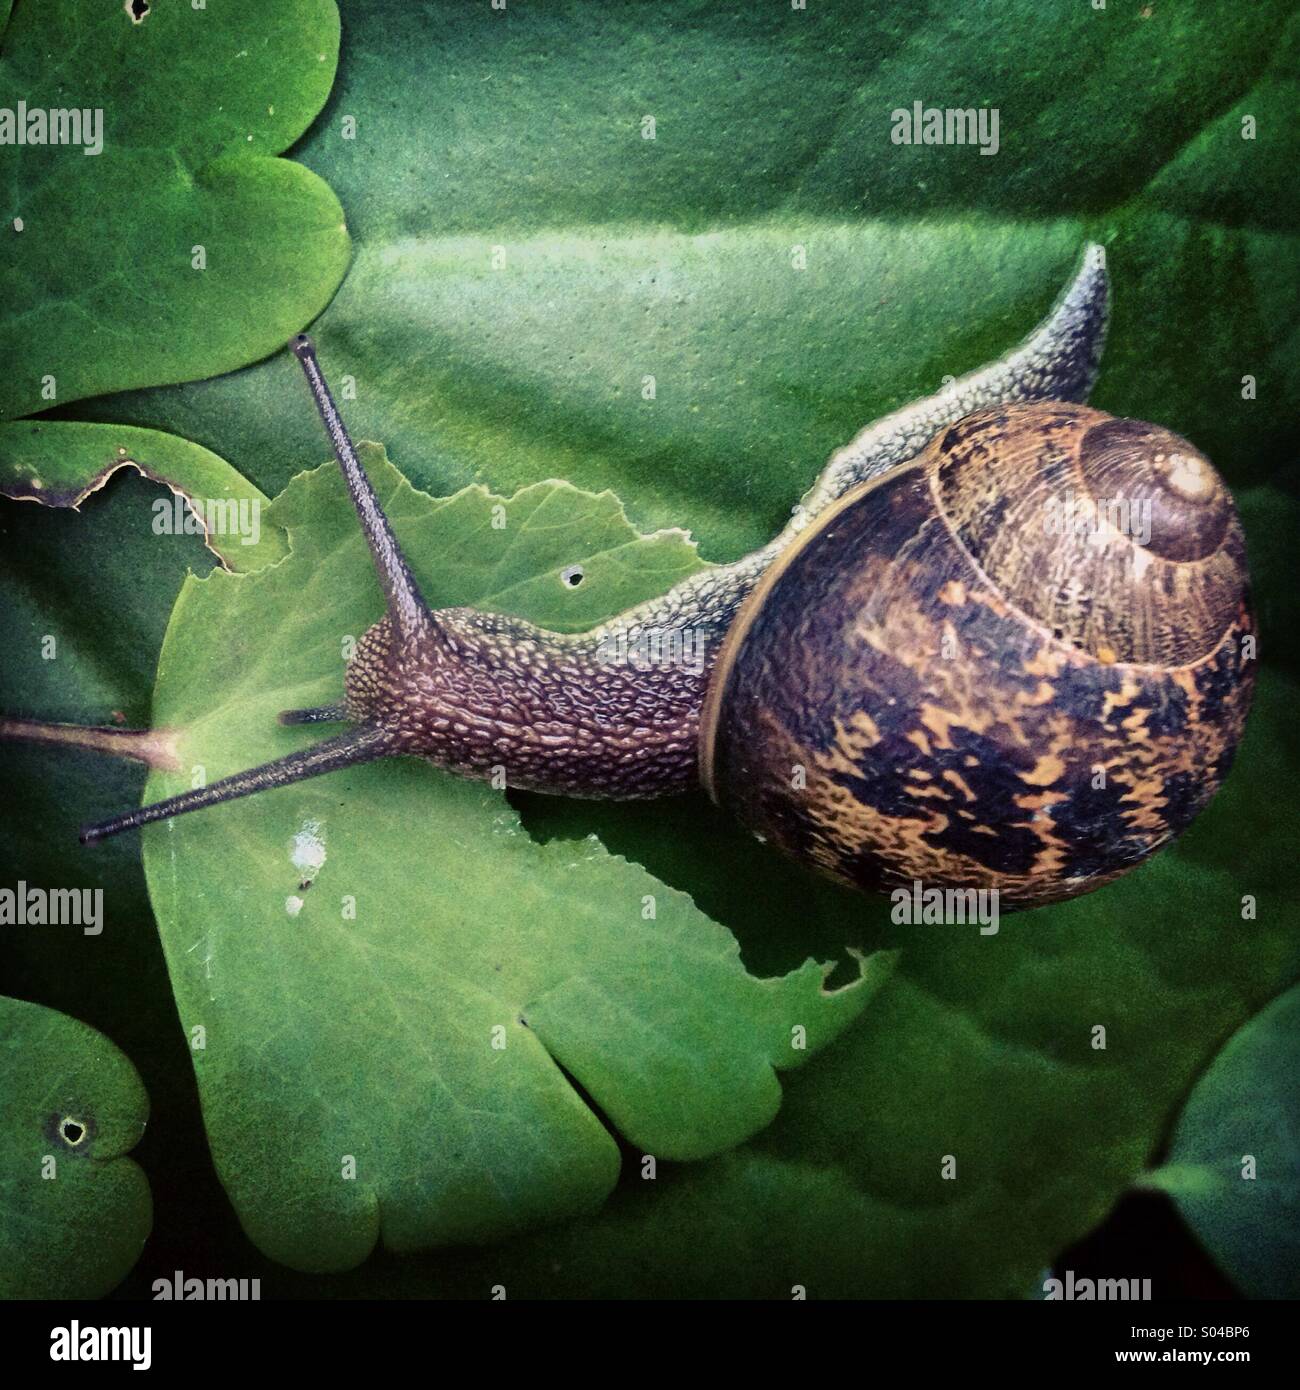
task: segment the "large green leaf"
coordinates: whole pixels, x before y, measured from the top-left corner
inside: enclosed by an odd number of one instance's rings
[[[133,1065],[109,1040],[74,1019],[31,1003],[0,996],[0,1298],[94,1298],[115,1287],[138,1258],[151,1224],[149,1183],[140,1167],[126,1156],[144,1133],[149,1101]]]
[[[617,491],[640,526],[691,525],[711,558],[729,558],[769,538],[827,454],[867,420],[1002,351],[1042,315],[1088,236],[1107,244],[1115,280],[1115,320],[1096,403],[1186,432],[1236,481],[1259,477],[1288,452],[1300,396],[1295,185],[1279,177],[1294,146],[1290,5],[1212,0],[1188,8],[1114,0],[1104,9],[995,0],[980,9],[839,0],[720,8],[694,0],[599,7],[573,0],[494,11],[452,1],[402,9],[377,0],[351,6],[347,54],[327,115],[297,152],[342,194],[358,246],[352,274],[315,329],[326,369],[356,379],[349,414],[357,433],[384,441],[418,484],[439,494],[476,480],[504,491],[550,477]],[[316,425],[287,358],[223,380],[106,403],[116,418],[157,425],[206,443],[273,493],[313,454]],[[913,104],[999,107],[1000,150],[892,144],[891,110]],[[1239,106],[1258,118],[1253,141],[1229,115]],[[342,116],[356,116],[357,139],[338,138]]]
[[[1166,1162],[1148,1180],[1149,1185],[1169,1193],[1190,1225],[1247,1297],[1300,1298],[1300,986],[1287,992],[1233,1035],[1196,1086],[1179,1121]]]
[[[859,983],[829,993],[813,960],[775,980],[748,975],[733,937],[640,867],[612,856],[598,843],[537,845],[500,794],[407,760],[354,769],[147,830],[145,865],[184,1027],[205,1037],[193,1054],[215,1161],[250,1237],[276,1258],[301,1269],[342,1268],[364,1259],[380,1234],[393,1250],[490,1238],[597,1207],[615,1183],[621,1160],[611,1129],[657,1159],[696,1159],[739,1143],[772,1120],[781,1099],[774,1069],[800,1065],[859,1013],[891,962],[883,956]],[[379,615],[378,587],[341,480],[333,467],[296,480],[272,510],[293,546],[288,560],[248,577],[216,573],[184,586],[160,657],[154,719],[178,730],[184,776],[155,771],[147,787],[151,799],[191,786],[196,767],[211,781],[306,741],[275,723],[277,710],[338,698],[344,645]],[[616,611],[661,586],[665,573],[697,563],[678,537],[638,540],[622,516],[563,484],[530,489],[505,504],[504,525],[494,525],[495,498],[476,488],[440,504],[414,492],[374,448],[368,469],[431,603],[486,602],[554,622],[574,599],[560,569],[583,564],[585,599]]]
[[[0,417],[20,415],[104,392],[213,375],[256,360],[277,346],[326,304],[348,265],[349,242],[340,205],[326,183],[302,165],[274,158],[307,128],[328,95],[337,59],[339,20],[334,0],[226,0],[204,7],[159,3],[134,23],[129,7],[96,0],[25,0],[13,12],[0,40],[0,107],[29,117],[22,136],[36,133],[31,112],[76,109],[85,145],[11,142],[2,146],[4,255],[0,262]]]

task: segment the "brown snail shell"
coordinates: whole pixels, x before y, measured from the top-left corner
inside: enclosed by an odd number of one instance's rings
[[[700,725],[700,774],[710,794],[764,840],[840,882],[871,890],[925,883],[998,890],[1007,905],[1047,903],[1091,890],[1133,867],[1185,828],[1213,795],[1231,765],[1250,701],[1255,668],[1242,529],[1227,488],[1200,452],[1167,430],[1075,405],[1049,402],[979,411],[940,433],[917,459],[847,494],[780,558],[745,602],[720,652]],[[1121,498],[1150,528],[1091,523],[1090,498],[1114,521]]]

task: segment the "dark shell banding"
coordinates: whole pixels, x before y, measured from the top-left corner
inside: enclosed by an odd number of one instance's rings
[[[871,890],[921,882],[998,890],[1007,905],[1049,902],[1090,890],[1132,867],[1184,829],[1213,795],[1230,766],[1250,702],[1254,665],[1242,639],[1252,631],[1240,526],[1226,491],[1203,456],[1168,431],[1120,422],[1082,406],[1044,405],[981,412],[936,439],[921,459],[846,497],[770,572],[741,613],[721,653],[702,723],[702,766],[711,794],[765,840],[840,881]],[[1152,502],[1147,542],[1107,526],[1054,535],[1043,508],[1064,489],[1113,488],[1122,473],[1130,498]]]

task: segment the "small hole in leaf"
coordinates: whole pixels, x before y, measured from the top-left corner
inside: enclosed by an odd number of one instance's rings
[[[134,24],[142,23],[150,11],[150,6],[147,0],[125,0],[124,8]]]
[[[69,1147],[75,1147],[82,1142],[86,1134],[86,1126],[70,1116],[62,1119],[59,1125],[59,1135]]]
[[[561,571],[560,579],[567,588],[575,588],[582,584],[585,577],[585,572],[582,566],[576,564],[567,567]]]

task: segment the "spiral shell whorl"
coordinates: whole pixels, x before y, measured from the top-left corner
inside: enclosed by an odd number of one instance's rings
[[[1230,496],[1210,462],[1186,440],[1158,426],[1108,416],[1084,406],[1050,403],[975,413],[934,440],[929,455],[936,505],[953,533],[1003,598],[1062,640],[1105,663],[1124,662],[1171,667],[1192,663],[1212,651],[1235,615],[1245,583],[1244,539]]]

